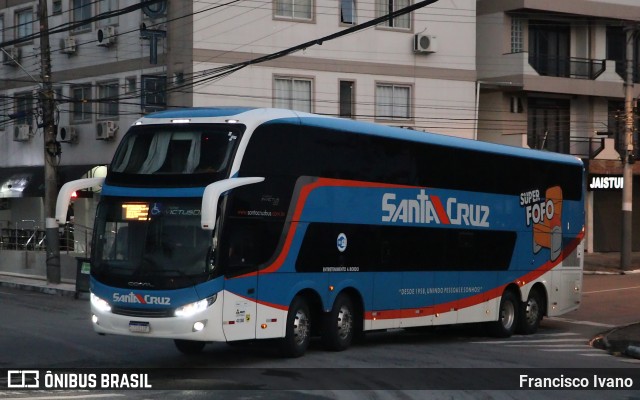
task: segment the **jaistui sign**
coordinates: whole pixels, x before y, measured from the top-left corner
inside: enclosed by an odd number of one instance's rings
[[[614,190],[622,190],[624,185],[624,181],[622,175],[589,175],[587,183],[587,190],[593,191]]]

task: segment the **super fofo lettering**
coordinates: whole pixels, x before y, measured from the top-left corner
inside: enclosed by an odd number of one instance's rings
[[[526,216],[526,225],[531,227],[531,224],[538,224],[552,219],[555,214],[555,207],[554,202],[550,199],[540,199],[540,190],[531,190],[520,194],[520,206],[524,207]]]
[[[490,207],[485,205],[465,203],[460,201],[454,197],[446,199],[446,209],[443,205],[439,197],[432,195],[427,195],[425,190],[421,189],[414,199],[397,199],[396,193],[385,193],[382,197],[382,209],[383,213],[382,218],[382,222],[395,222],[425,224],[443,224],[462,225],[480,227],[490,227],[489,223]]]

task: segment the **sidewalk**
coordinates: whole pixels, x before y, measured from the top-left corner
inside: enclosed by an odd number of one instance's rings
[[[625,326],[617,327],[593,339],[591,344],[594,347],[606,350],[615,355],[622,355],[640,359],[640,322]],[[39,277],[8,273],[0,271],[0,286],[18,288],[23,290],[34,291],[55,295],[75,297],[88,298],[87,293],[83,292],[77,292],[75,281],[67,281],[57,284],[48,284],[45,277]],[[640,252],[632,254],[631,267],[628,271],[621,271],[620,266],[620,253],[585,253],[584,274],[617,274],[640,273]]]

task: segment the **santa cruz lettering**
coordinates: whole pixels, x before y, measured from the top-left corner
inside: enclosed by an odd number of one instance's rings
[[[385,193],[382,197],[382,222],[394,222],[425,224],[443,224],[462,225],[480,227],[490,227],[488,219],[490,214],[490,206],[483,205],[464,203],[453,197],[446,200],[446,209],[438,196],[432,195],[427,195],[424,189],[421,189],[415,199],[405,199],[397,200],[396,193]]]
[[[113,302],[136,304],[148,304],[167,305],[171,305],[171,297],[163,297],[157,296],[136,294],[133,292],[126,294],[121,294],[117,292],[113,294]]]

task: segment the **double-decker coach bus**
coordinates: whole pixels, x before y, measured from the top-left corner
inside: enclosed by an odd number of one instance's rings
[[[185,353],[200,352],[206,343],[278,338],[283,354],[296,357],[305,353],[312,336],[319,336],[327,349],[343,350],[363,331],[464,323],[486,323],[497,337],[536,331],[543,316],[556,316],[576,309],[580,301],[584,212],[582,161],[571,156],[492,144],[393,127],[278,109],[198,108],[159,112],[137,120],[122,139],[105,177],[71,182],[62,187],[58,200],[57,219],[63,223],[72,190],[103,184],[94,227],[90,282],[93,328],[99,333],[175,339],[176,348]]]

